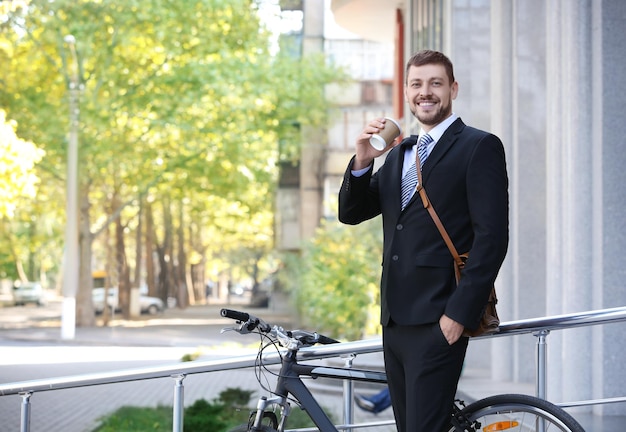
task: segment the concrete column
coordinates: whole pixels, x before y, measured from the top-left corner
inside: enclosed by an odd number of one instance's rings
[[[591,50],[591,26],[590,1],[580,1],[574,2],[562,0],[562,50],[563,74],[563,117],[560,123],[564,140],[563,169],[563,251],[563,275],[562,298],[563,312],[587,311],[592,303],[592,222],[593,170],[592,158],[593,142],[591,122],[593,115],[583,101],[590,101],[594,84],[589,57]],[[569,399],[580,400],[591,398],[591,352],[588,348],[591,344],[591,327],[563,333],[562,392]]]
[[[510,168],[511,236],[510,254],[515,277],[513,305],[515,313],[514,319],[532,318],[545,315],[546,269],[546,111],[546,73],[545,28],[544,24],[546,7],[544,0],[513,1],[512,20],[512,83],[513,151],[508,156]],[[514,354],[515,380],[532,383],[535,379],[535,338],[528,336],[515,339]]]
[[[602,125],[604,93],[606,89],[602,81],[603,71],[602,58],[603,36],[602,32],[603,14],[603,6],[593,3],[592,8],[592,49],[595,54],[592,73],[602,84],[602,91],[594,91],[592,102],[593,113],[598,113],[594,118],[593,126],[594,148],[601,150],[594,152],[593,164],[594,180],[593,214],[594,222],[594,232],[593,255],[594,259],[593,292],[593,309],[604,309],[603,287],[604,281],[603,263],[604,245],[603,235],[604,231],[604,214],[603,209],[604,199],[603,188],[604,160],[603,129]],[[604,398],[604,379],[605,375],[604,366],[604,340],[605,330],[603,326],[597,326],[592,329],[592,389],[593,397],[599,399]],[[601,415],[604,411],[604,406],[593,407],[593,412]]]
[[[563,284],[563,245],[564,233],[562,228],[563,210],[562,196],[563,182],[562,164],[564,149],[563,127],[552,127],[546,135],[546,169],[549,174],[546,179],[546,198],[547,202],[546,215],[546,257],[547,261],[546,280],[546,315],[554,315],[562,313],[562,299],[561,292]],[[546,87],[547,125],[559,125],[561,121],[563,90],[561,77],[563,65],[560,59],[560,54],[562,50],[562,37],[561,22],[562,10],[560,1],[551,1],[546,4]],[[562,336],[561,332],[555,332],[548,337],[548,397],[560,397],[562,384],[561,365]]]
[[[303,138],[300,160],[300,238],[304,240],[312,238],[322,216],[323,184],[323,170],[325,157],[326,141],[325,131],[304,126],[301,131]],[[303,4],[304,11],[302,56],[323,52],[324,44],[324,2],[313,0],[305,0]]]
[[[593,68],[594,91],[592,95],[594,176],[593,203],[595,212],[594,225],[594,307],[606,308],[626,305],[626,269],[623,258],[626,247],[626,168],[626,154],[624,140],[626,133],[626,124],[623,120],[623,114],[626,110],[626,75],[622,72],[626,67],[626,59],[622,52],[626,38],[626,3],[622,0],[592,1],[591,7],[593,44],[591,52],[587,59]],[[626,374],[626,350],[623,325],[613,324],[594,329],[593,359],[594,379],[594,398],[624,396],[624,378]],[[624,413],[624,404],[596,406],[595,411],[608,415]]]
[[[513,44],[512,35],[513,7],[511,2],[491,2],[491,21],[491,131],[503,141],[507,157],[508,172],[511,176],[515,170],[514,161],[512,157],[514,140],[513,131],[512,85],[513,79]],[[501,320],[512,320],[515,316],[513,304],[515,300],[514,290],[515,282],[512,262],[516,258],[511,251],[516,248],[511,242],[507,257],[502,267],[496,284],[496,288],[499,299],[498,309]],[[494,380],[512,381],[514,376],[513,371],[514,364],[513,351],[514,344],[512,338],[499,338],[493,340],[491,344],[491,375]]]
[[[547,315],[589,310],[592,303],[593,159],[592,154],[593,144],[590,107],[593,82],[589,57],[591,50],[591,22],[589,2],[561,1],[548,2],[546,26],[548,34],[547,43],[548,120],[547,143],[548,167],[547,234]],[[591,328],[583,328],[567,332],[557,332],[549,337],[548,397],[553,401],[591,399]],[[580,103],[588,99],[589,104]]]

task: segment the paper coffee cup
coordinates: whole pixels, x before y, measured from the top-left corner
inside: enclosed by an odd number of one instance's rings
[[[385,117],[386,120],[384,129],[382,129],[378,134],[374,134],[370,139],[370,143],[375,149],[379,151],[384,150],[387,146],[391,145],[396,138],[401,134],[401,128],[399,124],[395,120],[388,117]]]

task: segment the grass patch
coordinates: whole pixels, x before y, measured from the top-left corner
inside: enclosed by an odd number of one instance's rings
[[[172,431],[173,427],[173,422],[172,407],[160,406],[153,408],[147,408],[126,406],[120,408],[110,415],[101,420],[101,425],[92,432],[137,432],[141,431],[168,432]]]
[[[250,399],[254,392],[237,388],[229,388],[220,393],[219,398],[210,402],[203,399],[196,400],[193,404],[185,408],[183,430],[190,431],[227,432],[236,426],[247,423],[252,409],[248,406]],[[170,432],[173,428],[173,407],[161,406],[152,408],[124,406],[100,420],[100,425],[91,432]],[[301,428],[312,427],[313,424],[305,412],[294,406],[288,421],[288,428]]]

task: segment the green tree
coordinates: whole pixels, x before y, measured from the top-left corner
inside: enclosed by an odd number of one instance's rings
[[[19,138],[15,132],[16,122],[7,120],[5,111],[0,109],[0,217],[13,217],[17,202],[21,198],[33,198],[36,192],[35,188],[39,180],[34,171],[35,164],[40,161],[44,154],[43,150],[38,148],[32,143]]]
[[[7,120],[5,112],[0,109],[0,236],[6,246],[3,253],[0,257],[0,275],[4,277],[18,278],[24,281],[36,277],[35,267],[27,265],[33,261],[34,250],[29,247],[37,245],[37,227],[32,220],[23,220],[23,213],[15,212],[19,208],[29,207],[37,204],[35,200],[39,178],[36,174],[35,165],[44,157],[44,151],[31,142],[19,138],[15,133],[16,125],[15,121]],[[19,237],[27,237],[31,240],[26,243],[19,241]]]
[[[66,167],[66,135],[70,129],[68,107],[69,87],[78,84],[80,113],[79,136],[80,279],[77,300],[77,325],[93,324],[91,301],[91,264],[115,256],[109,267],[116,270],[122,304],[139,272],[130,270],[142,264],[139,252],[130,257],[126,249],[141,251],[141,240],[150,238],[154,249],[143,253],[148,261],[157,250],[160,263],[161,296],[174,294],[182,300],[189,291],[184,268],[213,258],[225,263],[236,249],[232,242],[244,243],[260,257],[271,249],[272,198],[279,159],[293,157],[299,145],[293,125],[323,126],[327,107],[323,97],[323,85],[339,76],[318,58],[296,60],[268,55],[269,37],[256,15],[256,3],[251,0],[126,1],[32,0],[28,7],[11,11],[0,25],[0,56],[6,66],[0,88],[0,103],[19,123],[19,135],[38,143],[46,150],[45,176],[57,189],[63,190]],[[140,224],[139,215],[150,216],[154,224]],[[113,223],[117,235],[104,236]],[[67,45],[67,35],[73,35],[76,43]],[[105,252],[108,247],[116,247],[116,253]]]
[[[314,237],[306,247],[299,261],[302,272],[299,276],[299,286],[294,293],[297,306],[304,323],[317,330],[324,331],[337,338],[356,340],[379,332],[380,304],[379,282],[380,278],[380,263],[382,255],[382,242],[379,218],[356,226],[344,226],[335,221],[324,221]]]

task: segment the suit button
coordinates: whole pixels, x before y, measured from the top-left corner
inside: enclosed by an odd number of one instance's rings
[[[398,224],[396,227],[396,228],[398,231],[403,229],[403,225],[402,224]]]
[[[399,256],[397,255],[393,255],[392,258],[393,261],[397,261],[399,260]]]

